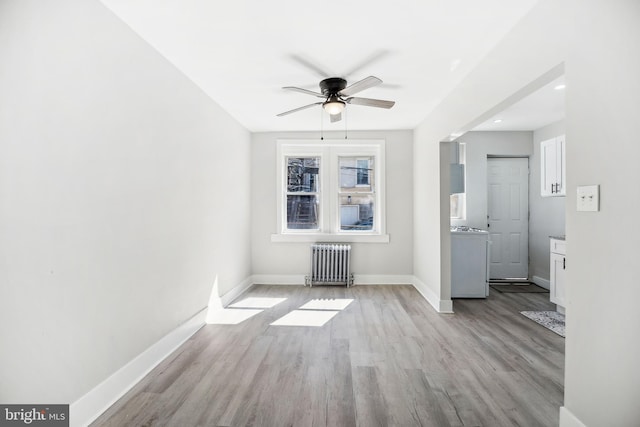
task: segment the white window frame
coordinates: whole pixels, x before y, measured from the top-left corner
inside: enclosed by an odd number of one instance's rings
[[[358,242],[389,243],[389,237],[386,233],[385,188],[385,140],[311,140],[277,140],[277,231],[271,235],[271,242]],[[374,157],[374,163],[374,222],[372,230],[340,230],[340,178],[339,157]],[[286,197],[287,193],[286,181],[287,161],[291,157],[320,157],[319,195],[320,199],[318,217],[319,230],[297,229],[287,229]]]

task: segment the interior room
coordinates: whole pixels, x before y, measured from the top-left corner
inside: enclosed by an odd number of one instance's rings
[[[631,426],[640,424],[639,313],[634,304],[640,295],[633,269],[639,251],[640,231],[632,225],[640,205],[637,128],[640,63],[640,4],[636,1],[533,0],[474,2],[403,2],[393,6],[360,1],[315,3],[304,7],[288,0],[235,2],[123,0],[0,0],[0,403],[0,417],[62,405],[68,425],[488,425]],[[473,270],[473,282],[460,279]]]
[[[486,275],[489,279],[487,286],[477,281],[477,295],[485,296],[490,286],[517,284],[530,284],[535,286],[517,288],[518,291],[532,290],[542,293],[542,288],[550,291],[550,235],[564,241],[565,229],[566,190],[559,187],[556,193],[555,181],[566,182],[566,161],[559,162],[560,172],[559,179],[554,179],[554,192],[546,191],[548,185],[540,174],[544,171],[550,172],[549,160],[541,154],[541,148],[559,137],[564,139],[565,129],[565,78],[561,76],[540,88],[453,141],[451,147],[451,230],[468,229],[486,230],[490,245],[481,258],[491,260],[479,275]],[[495,192],[502,188],[491,170],[495,163],[506,164],[512,169],[520,162],[525,169],[518,183],[510,180],[508,195]],[[511,205],[517,201],[519,213],[511,212],[512,225],[501,225],[499,217],[504,217],[502,206]],[[466,253],[459,261],[460,265],[452,264],[452,271],[469,269]],[[506,251],[510,267],[506,269],[501,263],[503,256],[499,251]],[[519,186],[518,201],[511,200],[511,196]],[[503,239],[500,233],[509,234],[510,243]],[[557,309],[564,314],[564,304],[560,303]],[[452,279],[452,286],[465,286]],[[564,146],[559,157],[566,159]],[[463,171],[455,177],[456,167]],[[458,231],[455,238],[460,239],[462,235]],[[522,238],[513,239],[522,234]],[[505,290],[511,288],[495,288]]]

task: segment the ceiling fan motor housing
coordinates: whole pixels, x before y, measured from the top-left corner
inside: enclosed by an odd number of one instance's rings
[[[347,83],[346,79],[334,77],[332,78],[328,78],[321,81],[319,85],[321,89],[322,94],[328,97],[332,95],[335,95],[342,90],[346,88]]]

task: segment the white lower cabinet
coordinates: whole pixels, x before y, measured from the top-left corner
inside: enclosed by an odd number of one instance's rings
[[[552,238],[550,240],[550,301],[563,308],[565,307],[565,281],[566,259],[566,244],[564,240]]]

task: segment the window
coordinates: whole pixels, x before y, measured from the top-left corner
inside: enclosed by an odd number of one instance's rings
[[[454,194],[450,195],[450,217],[453,219],[465,219],[465,193]]]
[[[340,230],[372,230],[374,221],[375,209],[374,211],[375,197],[374,187],[371,183],[371,178],[374,173],[374,157],[361,158],[347,157],[339,157],[340,179],[340,185],[338,190],[338,194],[340,206]]]
[[[465,219],[466,211],[466,193],[458,193],[450,195],[450,219]],[[460,142],[458,153],[458,161],[461,165],[466,163],[466,144]]]
[[[384,141],[330,141],[308,142],[278,141],[278,185],[280,189],[278,199],[278,232],[272,236],[272,241],[341,241],[388,242],[388,237],[385,233],[384,210]]]
[[[319,171],[320,159],[317,157],[289,157],[287,160],[287,182],[286,195],[287,229],[306,229],[319,230],[318,216],[319,206]]]

